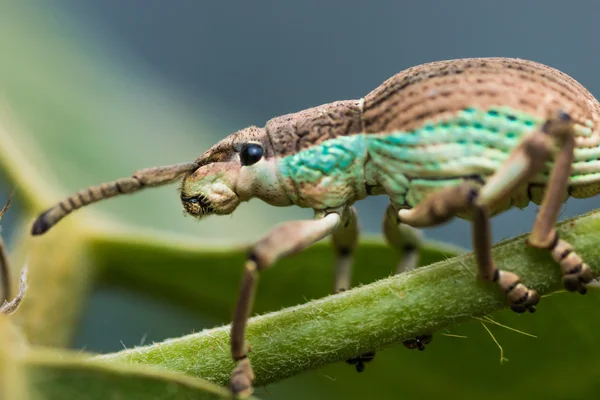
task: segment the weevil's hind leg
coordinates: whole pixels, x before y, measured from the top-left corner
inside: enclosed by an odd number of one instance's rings
[[[32,235],[41,235],[47,231],[61,220],[72,212],[84,206],[122,194],[128,194],[136,192],[147,187],[152,187],[167,184],[184,174],[192,172],[198,168],[198,165],[194,163],[183,163],[168,166],[148,168],[135,172],[130,178],[122,178],[112,182],[102,184],[85,189],[63,200],[43,213],[35,220],[31,231]]]
[[[566,290],[573,292],[577,291],[584,295],[587,291],[586,285],[593,280],[593,274],[590,268],[573,249],[569,243],[559,237],[554,227],[562,204],[562,200],[567,190],[568,182],[574,157],[575,137],[574,127],[569,117],[563,114],[560,123],[555,125],[550,133],[558,140],[561,145],[555,160],[542,202],[532,231],[527,242],[530,246],[541,249],[548,249],[555,261],[559,263],[563,274],[563,283]]]
[[[423,240],[422,234],[419,230],[400,222],[398,216],[398,210],[391,204],[389,204],[384,215],[383,226],[384,237],[387,242],[393,249],[397,251],[400,256],[400,260],[396,269],[396,274],[413,270],[418,265],[419,257],[419,249]]]
[[[247,355],[248,351],[245,342],[245,334],[259,272],[273,265],[279,258],[302,250],[333,232],[340,225],[341,217],[337,212],[332,212],[312,220],[304,221],[293,221],[277,226],[266,236],[255,244],[250,251],[245,266],[245,270],[241,288],[232,323],[231,332],[231,351],[233,359],[237,364],[232,374],[230,385],[230,389],[235,395],[246,396],[252,394],[252,383],[254,379],[254,374]]]
[[[432,194],[412,210],[399,210],[400,220],[413,226],[433,226],[446,221],[458,213],[472,212],[473,245],[478,267],[480,279],[497,282],[501,289],[505,292],[513,310],[517,312],[535,311],[535,306],[539,300],[539,295],[522,284],[518,276],[511,272],[499,270],[495,267],[491,255],[490,213],[496,206],[509,197],[536,174],[542,170],[552,153],[554,136],[556,137],[557,127],[561,126],[562,116],[556,119],[549,120],[540,131],[533,132],[524,138],[511,154],[507,161],[497,170],[479,190],[467,183],[444,189]]]
[[[344,210],[341,223],[332,234],[332,241],[336,259],[334,288],[334,292],[337,293],[350,289],[353,258],[354,251],[358,240],[359,231],[357,215],[356,211],[354,207],[349,207]]]
[[[558,260],[565,254],[565,260],[569,258],[565,242],[559,242],[554,234],[553,226],[559,211],[570,173],[574,147],[574,135],[571,120],[566,114],[560,112],[547,121],[542,128],[526,137],[503,166],[490,179],[482,189],[475,203],[476,208],[473,215],[474,245],[481,279],[496,281],[505,292],[513,310],[520,313],[528,310],[533,313],[540,296],[535,291],[527,289],[516,274],[496,269],[491,258],[491,244],[488,211],[512,192],[514,188],[525,183],[537,173],[541,171],[551,156],[554,143],[560,145],[546,194],[530,240],[533,245],[550,249]],[[578,283],[581,278],[576,274],[585,270],[582,264],[579,272],[569,263],[563,263],[563,270],[576,276]]]
[[[489,213],[485,207],[477,206],[473,210],[472,236],[474,252],[479,270],[479,278],[485,281],[490,281],[497,282],[503,292],[505,293],[513,311],[520,313],[527,311],[535,312],[535,307],[539,301],[539,295],[534,290],[530,290],[520,282],[520,278],[514,273],[497,269],[494,264],[491,254],[491,249],[492,245]]]

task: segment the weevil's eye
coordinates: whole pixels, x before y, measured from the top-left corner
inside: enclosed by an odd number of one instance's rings
[[[262,158],[263,154],[263,149],[261,145],[256,143],[248,143],[244,144],[240,151],[240,157],[242,166],[248,166],[256,163]]]

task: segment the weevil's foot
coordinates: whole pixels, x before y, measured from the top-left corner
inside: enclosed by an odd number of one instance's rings
[[[372,351],[351,359],[346,360],[346,363],[350,364],[355,366],[357,372],[360,373],[364,371],[365,367],[365,363],[369,362],[373,360],[375,356],[375,351]]]
[[[403,345],[409,349],[417,349],[421,351],[425,350],[426,345],[430,343],[432,340],[433,336],[430,334],[425,334],[423,335],[417,336],[413,339],[411,339],[403,341]]]
[[[563,277],[563,283],[566,290],[572,292],[578,292],[582,294],[587,293],[587,289],[586,285],[592,281],[594,277],[591,268],[587,264],[583,263],[571,268],[566,271]]]
[[[539,302],[540,298],[539,294],[534,290],[529,289],[519,282],[516,287],[507,296],[511,304],[511,309],[517,313],[523,313],[527,311],[533,314],[536,310],[536,306]]]
[[[233,371],[229,387],[232,393],[240,398],[245,398],[250,396],[253,392],[252,382],[254,381],[255,376],[248,357],[239,360]]]
[[[578,292],[582,294],[586,294],[587,290],[586,285],[594,279],[593,273],[588,264],[584,263],[582,259],[568,242],[558,238],[558,235],[556,235],[555,243],[551,250],[551,254],[555,261],[559,263],[563,274],[563,284],[566,290],[572,292]]]
[[[511,272],[501,270],[497,270],[494,279],[505,293],[512,310],[518,313],[523,313],[527,311],[534,313],[536,310],[536,306],[539,302],[540,298],[539,294],[534,290],[528,289],[525,285],[521,283],[519,277],[515,274]]]

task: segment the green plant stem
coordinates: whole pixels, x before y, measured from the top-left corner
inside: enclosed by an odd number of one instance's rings
[[[473,316],[481,316],[506,307],[504,297],[494,284],[481,282],[477,279],[475,262],[472,253],[454,258],[325,298],[251,319],[248,327],[247,338],[252,347],[250,357],[256,373],[256,385],[264,385],[330,363],[341,361],[368,351],[395,344],[420,334],[434,332],[465,320]],[[145,347],[140,347],[99,357],[105,361],[152,364],[204,378],[222,385],[227,384],[233,365],[229,353],[229,325]],[[525,235],[496,245],[493,254],[497,267],[519,274],[526,285],[545,295],[561,288],[561,273],[547,252],[529,248],[524,245]],[[559,232],[564,239],[570,241],[591,266],[596,276],[600,273],[600,213],[592,213],[560,224]],[[543,298],[539,307],[545,307]],[[533,314],[524,318],[536,318]]]

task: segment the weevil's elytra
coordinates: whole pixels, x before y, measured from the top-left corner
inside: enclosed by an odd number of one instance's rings
[[[231,331],[231,352],[237,364],[229,386],[233,392],[244,396],[252,391],[253,374],[245,342],[245,329],[259,272],[272,266],[280,257],[302,250],[323,237],[331,235],[336,256],[336,277],[333,291],[341,292],[349,288],[351,263],[358,236],[358,225],[353,203],[371,195],[385,194],[391,199],[383,221],[384,237],[401,255],[398,273],[415,267],[421,238],[415,227],[435,226],[456,216],[473,221],[473,245],[480,280],[495,282],[506,295],[507,302],[515,312],[534,312],[540,297],[513,273],[496,268],[491,255],[490,217],[512,207],[524,207],[532,201],[541,205],[527,245],[549,251],[562,270],[566,290],[583,293],[593,277],[590,269],[568,242],[559,237],[554,228],[561,204],[569,197],[589,197],[600,193],[600,105],[584,87],[562,72],[532,61],[501,58],[481,58],[444,61],[417,66],[396,74],[361,99],[339,101],[271,119],[263,128],[251,126],[226,137],[191,163],[142,170],[132,176],[82,191],[44,212],[33,225],[32,234],[42,234],[70,212],[95,201],[167,183],[182,177],[181,200],[186,211],[197,217],[231,214],[242,202],[257,197],[272,205],[314,208],[315,220],[294,221],[279,225],[250,249]],[[372,352],[349,360],[360,372],[374,356]],[[431,336],[425,335],[405,342],[406,346],[422,349]]]

